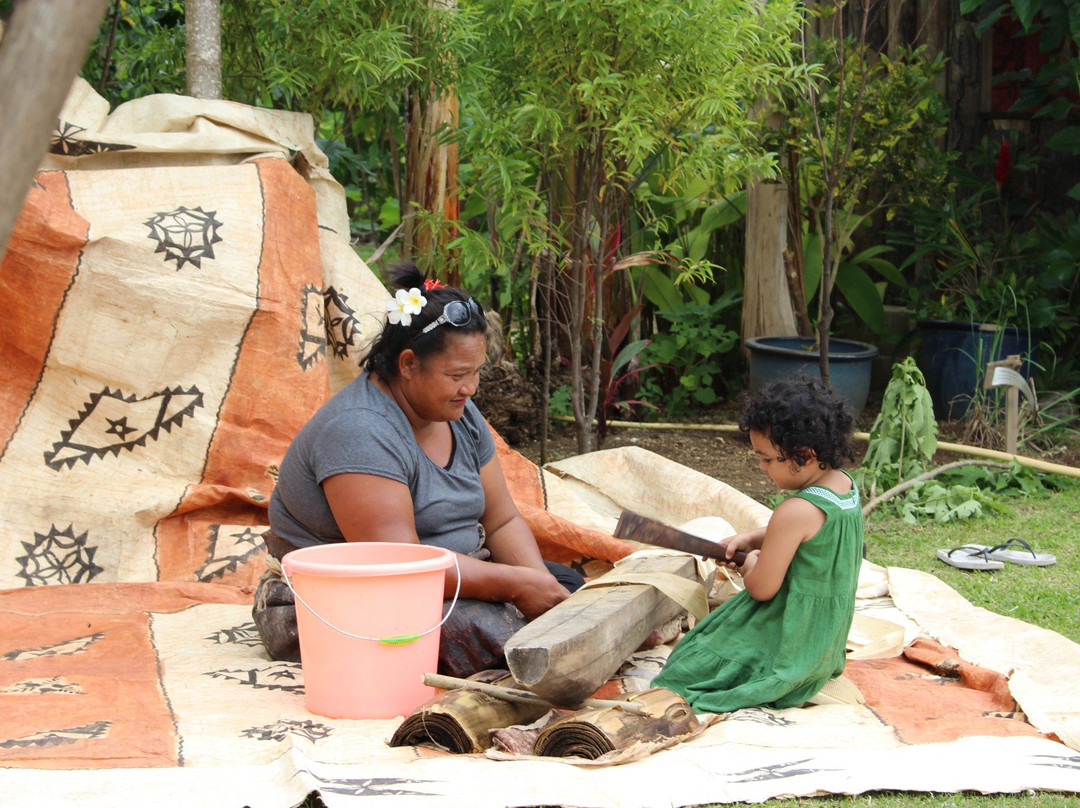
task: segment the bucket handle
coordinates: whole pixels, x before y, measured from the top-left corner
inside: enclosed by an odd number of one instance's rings
[[[461,575],[457,554],[453,553],[456,578],[456,589],[450,607],[440,622],[433,627],[421,633],[380,638],[376,638],[359,635],[348,632],[334,625],[319,614],[297,593],[283,564],[281,570],[282,576],[294,597],[298,601],[313,615],[320,621],[330,628],[339,633],[350,638],[371,641],[386,645],[402,645],[411,643],[439,629],[451,615],[458,600],[461,586]]]

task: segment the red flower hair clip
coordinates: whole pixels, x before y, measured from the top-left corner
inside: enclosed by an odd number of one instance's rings
[[[444,284],[442,284],[438,279],[430,278],[424,280],[424,289],[428,291],[439,288],[445,288]]]

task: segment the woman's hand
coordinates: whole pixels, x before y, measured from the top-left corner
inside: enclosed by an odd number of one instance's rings
[[[510,496],[497,457],[493,457],[481,470],[486,506],[481,520],[486,532],[486,545],[491,553],[490,562],[459,555],[458,566],[461,577],[460,596],[495,602],[512,602],[527,619],[533,619],[564,600],[570,594],[548,571],[542,559],[534,537]],[[418,542],[409,490],[404,484],[377,476],[364,474],[342,474],[326,479],[323,486],[336,521],[347,540]],[[452,570],[447,576],[446,596],[451,598],[458,584]]]
[[[511,573],[515,577],[514,588],[519,591],[511,596],[511,601],[527,620],[531,620],[543,614],[566,599],[570,593],[545,569],[541,571],[524,567],[514,567]]]

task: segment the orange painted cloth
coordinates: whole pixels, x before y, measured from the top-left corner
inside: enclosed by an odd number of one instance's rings
[[[862,692],[869,708],[907,744],[946,742],[969,736],[1044,736],[1028,723],[1010,693],[1006,678],[1001,674],[963,661],[955,651],[927,638],[919,638],[904,651],[903,656],[876,660],[853,660],[846,663],[845,674]]]

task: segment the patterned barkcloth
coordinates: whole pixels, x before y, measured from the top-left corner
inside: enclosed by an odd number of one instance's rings
[[[369,806],[659,805],[685,805],[876,789],[1015,791],[1030,788],[1079,792],[1077,646],[1050,632],[973,608],[930,575],[890,569],[881,600],[915,640],[902,656],[851,661],[847,672],[868,703],[734,712],[685,743],[621,766],[447,753],[386,744],[401,719],[353,721],[325,718],[305,710],[301,665],[269,660],[250,622],[253,585],[265,569],[261,537],[277,464],[296,431],[329,395],[354,377],[363,347],[379,325],[388,292],[351,249],[343,191],[330,175],[308,116],[170,96],[140,98],[113,111],[83,83],[77,81],[0,265],[0,746],[0,792],[51,804],[114,805],[120,793],[158,804],[295,805],[317,788],[329,806],[363,797]],[[548,557],[597,575],[636,547],[610,535],[618,505],[678,523],[719,513],[738,531],[762,524],[769,510],[721,483],[640,450],[601,452],[542,471],[497,440],[510,490]],[[664,647],[635,657],[599,696],[642,687],[663,662]]]

